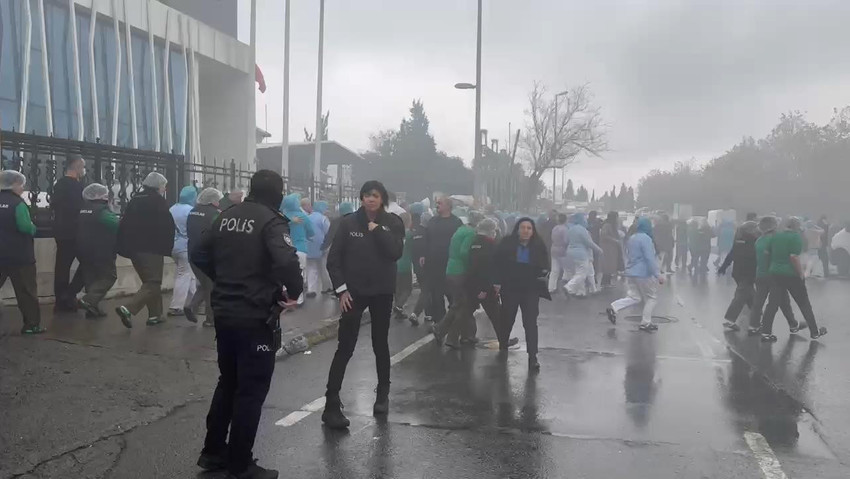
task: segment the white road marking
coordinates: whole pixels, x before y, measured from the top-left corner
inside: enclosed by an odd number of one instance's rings
[[[757,459],[763,475],[765,479],[787,479],[786,475],[782,469],[778,459],[775,455],[764,436],[758,433],[748,431],[744,433],[745,441]]]
[[[299,422],[312,414],[312,413],[321,411],[325,405],[326,398],[322,396],[306,404],[297,410],[275,422],[276,426],[289,427]],[[417,350],[434,340],[433,334],[429,334],[411,344],[391,357],[391,365],[395,365],[412,354]]]

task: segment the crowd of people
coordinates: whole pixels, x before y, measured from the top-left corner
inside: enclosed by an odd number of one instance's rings
[[[279,313],[320,295],[337,296],[341,312],[337,350],[330,366],[322,421],[332,429],[348,428],[340,397],[345,371],[355,348],[364,311],[371,315],[371,336],[378,380],[373,413],[381,416],[389,411],[390,363],[388,333],[392,316],[418,326],[424,320],[438,343],[457,350],[479,342],[474,314],[481,307],[491,322],[502,358],[519,339],[510,335],[520,313],[526,339],[529,373],[538,373],[538,320],[540,300],[560,294],[580,300],[625,279],[627,294],[606,307],[607,318],[614,324],[623,309],[643,305],[639,330],[651,333],[658,329],[652,318],[660,287],[676,267],[694,274],[706,273],[714,236],[717,240],[716,272],[723,274],[731,267],[737,288],[725,315],[724,328],[734,332],[745,305],[749,307],[748,333],[773,343],[773,319],[781,308],[792,334],[803,330],[790,305],[794,298],[815,341],[828,332],[818,324],[807,293],[806,277],[830,275],[830,262],[845,276],[850,265],[850,223],[833,235],[825,217],[816,222],[787,218],[749,214],[740,227],[726,218],[712,228],[704,218],[672,221],[666,213],[639,214],[627,228],[618,212],[609,212],[603,221],[596,212],[565,214],[554,210],[533,220],[530,215],[498,213],[491,205],[482,211],[456,209],[452,197],[437,197],[433,213],[427,200],[406,205],[376,180],[363,184],[359,209],[344,201],[333,210],[327,203],[284,194],[281,175],[265,170],[255,173],[247,199],[240,190],[226,195],[216,189],[185,186],[172,206],[165,198],[167,179],[156,171],[148,174],[120,217],[110,208],[111,190],[98,182],[83,186],[85,159],[70,155],[50,205],[54,211],[56,311],[84,310],[89,319],[107,316],[100,304],[117,280],[116,256],[128,257],[142,284],[134,294],[121,300],[115,311],[124,327],[133,328],[133,317],[146,310],[148,327],[162,323],[167,316],[182,316],[195,324],[205,303],[203,325],[216,328],[220,376],[207,421],[207,438],[198,464],[205,469],[229,468],[238,477],[276,477],[251,461],[251,448],[280,343]],[[10,278],[23,316],[23,334],[43,333],[38,304],[34,239],[37,230],[23,197],[27,179],[17,171],[1,171],[0,176],[0,285]],[[162,283],[166,256],[175,262],[174,292],[168,309],[163,308]],[[420,291],[415,303],[409,304],[416,283]],[[80,263],[73,278],[70,273],[75,257]]]

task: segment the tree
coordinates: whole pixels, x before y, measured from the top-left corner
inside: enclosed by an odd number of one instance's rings
[[[610,205],[609,210],[619,211],[621,209],[619,205],[617,193],[616,186],[612,186],[612,189],[609,195],[609,199]]]
[[[322,116],[322,136],[319,141],[325,141],[329,138],[328,131],[329,116],[330,112],[328,110],[325,115]],[[305,140],[307,142],[314,142],[314,134],[308,131],[307,128],[304,128]]]
[[[536,185],[546,170],[553,168],[565,168],[574,163],[582,153],[597,157],[607,149],[606,128],[602,121],[600,109],[592,104],[592,95],[587,84],[569,90],[564,99],[548,97],[546,86],[536,81],[529,96],[529,107],[526,111],[526,130],[521,140],[523,151],[523,159],[528,168],[529,185]]]
[[[595,189],[592,190],[591,203],[595,203],[596,201]]]
[[[567,184],[566,190],[564,195],[566,200],[571,201],[575,199],[575,193],[573,183],[571,179],[568,179]]]
[[[576,193],[575,200],[581,202],[587,202],[588,200],[588,192],[586,188],[582,185],[583,186],[580,186]]]

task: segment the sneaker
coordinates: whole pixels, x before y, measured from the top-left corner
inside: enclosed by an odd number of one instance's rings
[[[342,412],[343,406],[341,402],[338,398],[333,399],[328,399],[323,413],[321,419],[324,424],[331,429],[338,430],[349,428],[350,422]]]
[[[95,306],[81,298],[77,302],[78,306],[86,311],[87,315],[88,318],[90,313],[93,317],[97,317],[100,313],[99,309]]]
[[[724,328],[728,329],[729,331],[736,332],[740,330],[740,328],[736,323],[729,321],[725,321],[723,324]]]
[[[438,344],[443,344],[443,339],[441,335],[439,333],[437,328],[435,324],[432,324],[429,329],[430,333],[434,336],[435,340]]]
[[[116,312],[118,315],[123,325],[128,329],[132,328],[132,323],[131,321],[132,315],[128,309],[124,306],[120,306],[116,308]]]
[[[197,318],[195,314],[190,307],[185,307],[183,310],[185,316],[188,321],[192,323],[197,323]]]
[[[44,333],[48,330],[47,329],[40,326],[35,326],[31,327],[26,327],[22,328],[21,333],[21,334],[28,335],[35,335]]]
[[[238,479],[279,479],[279,472],[276,470],[266,469],[256,464],[256,460],[243,471],[237,474],[230,473],[228,477]]]
[[[480,340],[476,337],[471,337],[473,338],[464,338],[460,340],[460,344],[463,345],[476,345],[479,341]]]
[[[420,324],[418,318],[419,317],[415,314],[410,314],[410,315],[408,318],[410,322],[413,326],[417,326]]]
[[[790,333],[794,334],[804,329],[806,327],[799,323],[798,323],[794,326],[789,328]]]
[[[227,465],[226,459],[221,455],[202,452],[197,462],[198,466],[205,471],[212,471],[225,469]]]
[[[606,310],[606,314],[608,318],[608,319],[612,324],[616,324],[616,312],[613,308],[609,306]]]
[[[816,340],[823,336],[827,334],[827,332],[828,332],[826,327],[820,327],[817,333],[811,335],[811,340]]]
[[[317,295],[317,293],[315,292],[308,292],[306,295],[307,298],[315,298]]]
[[[773,334],[764,333],[761,337],[761,342],[769,343],[776,342],[778,338],[774,335]]]
[[[167,316],[170,317],[181,317],[185,315],[184,310],[180,309],[174,309],[170,308],[167,312]]]
[[[162,323],[165,322],[165,319],[160,317],[149,317],[146,321],[147,326],[157,325]]]
[[[373,414],[377,416],[378,415],[384,415],[388,414],[389,406],[389,398],[388,400],[389,386],[378,386],[376,390],[376,400],[373,407]]]
[[[756,336],[761,334],[761,330],[760,327],[750,327],[747,332],[748,336]]]
[[[509,339],[508,343],[508,347],[514,346],[518,344],[519,343],[519,339],[517,337],[513,337]]]
[[[214,322],[207,319],[202,322],[202,326],[205,327],[209,328],[214,327]]]
[[[640,324],[637,328],[641,331],[648,332],[652,332],[657,330],[658,328],[654,324],[650,323],[651,324]]]
[[[425,322],[432,322],[434,321],[432,317],[427,315],[423,318]]]
[[[92,313],[92,312],[87,311],[85,314],[85,318],[88,319],[99,319],[107,316],[108,315],[104,312],[98,309],[97,312]]]

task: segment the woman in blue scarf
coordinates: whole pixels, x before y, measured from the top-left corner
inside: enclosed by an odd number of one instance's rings
[[[627,296],[613,302],[606,310],[609,319],[612,323],[616,323],[616,313],[623,309],[643,303],[642,320],[639,327],[640,331],[651,332],[657,330],[657,326],[652,323],[652,313],[657,302],[657,292],[659,284],[663,284],[664,280],[660,272],[652,236],[652,223],[648,217],[639,217],[635,234],[631,235],[628,240],[626,249],[627,259],[625,274],[629,284]]]
[[[567,294],[582,298],[597,291],[595,271],[593,264],[593,253],[602,254],[602,249],[593,241],[588,228],[588,224],[584,213],[575,213],[571,218],[567,232],[568,244],[566,253],[567,261],[573,272],[572,278],[564,287]]]

